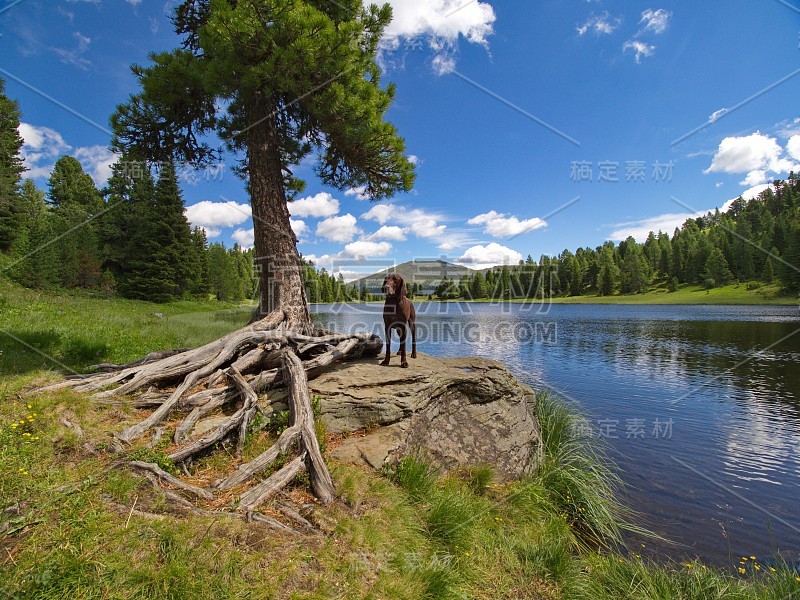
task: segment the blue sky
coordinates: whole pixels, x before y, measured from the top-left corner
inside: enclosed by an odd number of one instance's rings
[[[800,0],[666,1],[558,0],[498,2],[491,0],[391,0],[396,12],[381,55],[386,80],[397,83],[397,98],[387,117],[397,125],[418,168],[415,190],[378,204],[359,198],[358,190],[338,191],[319,185],[307,163],[297,173],[308,178],[308,189],[291,211],[301,253],[350,277],[414,258],[440,258],[476,267],[625,238],[629,234],[642,239],[650,229],[671,231],[689,215],[717,207],[797,168],[800,157]],[[101,186],[108,173],[108,116],[138,88],[128,65],[147,62],[147,53],[177,46],[168,17],[175,0],[0,0],[0,73],[9,95],[20,101],[28,172],[43,189],[51,166],[60,154],[74,154]],[[233,158],[212,172],[185,172],[183,189],[191,222],[206,228],[212,241],[251,243],[253,227],[243,183],[232,173]]]

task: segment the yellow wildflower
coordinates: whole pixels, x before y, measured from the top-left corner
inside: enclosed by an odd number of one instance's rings
[[[771,572],[776,572],[776,569],[773,567],[769,567]]]
[[[740,567],[738,569],[739,573],[744,574],[746,572],[744,568]]]
[[[761,567],[757,564],[756,563],[755,568],[758,571],[762,570],[761,569]]]
[[[756,560],[756,558],[757,557],[753,556],[748,557],[752,560]]]

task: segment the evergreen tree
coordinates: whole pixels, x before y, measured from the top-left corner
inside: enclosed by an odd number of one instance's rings
[[[57,248],[53,245],[52,218],[45,199],[45,193],[37,188],[32,180],[26,178],[20,191],[19,233],[12,247],[12,252],[18,259],[11,272],[11,276],[22,285],[33,288],[52,288],[60,285],[60,269]]]
[[[719,248],[714,248],[709,255],[706,261],[703,273],[703,277],[706,287],[711,288],[729,283],[733,277],[723,253]]]
[[[312,327],[302,279],[302,265],[289,219],[286,194],[303,186],[292,174],[292,168],[313,151],[320,157],[317,172],[323,182],[341,189],[363,185],[370,198],[379,199],[413,186],[414,171],[397,130],[383,118],[394,96],[394,87],[380,88],[380,70],[375,61],[381,37],[392,16],[390,5],[364,7],[360,0],[321,2],[317,0],[185,0],[177,5],[174,21],[176,32],[184,38],[181,49],[151,55],[151,67],[133,67],[143,89],[112,116],[116,147],[159,160],[174,158],[200,165],[217,159],[221,150],[208,145],[209,134],[216,134],[244,157],[240,170],[247,175],[254,218],[256,255],[259,259],[261,315],[280,308],[290,324],[304,330]],[[219,101],[223,101],[228,114],[220,116]]]
[[[207,238],[204,230],[199,227],[195,227],[191,234],[191,249],[187,265],[189,274],[188,291],[191,295],[197,298],[207,299],[210,293],[209,274],[209,264]]]
[[[79,161],[72,156],[63,156],[56,161],[48,182],[48,197],[52,210],[52,232],[54,236],[60,270],[59,285],[66,287],[77,287],[92,288],[98,285],[101,271],[97,236],[98,224],[91,218],[103,211],[103,201],[91,177],[85,173]]]
[[[163,164],[155,188],[151,188],[152,178],[144,175],[136,193],[138,197],[134,199],[132,214],[134,229],[125,259],[124,279],[120,284],[120,290],[126,297],[161,302],[169,301],[190,290],[192,277],[191,269],[192,253],[191,232],[184,213],[184,204],[176,178],[174,164],[169,162]],[[235,291],[229,295],[237,296]]]
[[[488,295],[487,288],[485,279],[482,273],[479,271],[473,275],[470,287],[471,297],[474,299],[485,299]]]
[[[9,251],[19,231],[20,211],[19,185],[24,168],[21,157],[21,150],[23,141],[19,134],[20,114],[18,103],[5,95],[5,81],[0,78],[0,251]]]

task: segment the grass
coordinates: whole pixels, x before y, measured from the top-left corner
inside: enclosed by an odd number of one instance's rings
[[[682,285],[674,292],[669,292],[662,286],[643,294],[604,296],[577,296],[553,299],[553,303],[578,304],[590,303],[597,304],[654,304],[677,305],[790,305],[797,306],[800,302],[799,297],[782,295],[779,285],[745,284],[728,285],[710,289],[696,285]]]
[[[738,567],[720,571],[696,562],[656,564],[619,549],[620,533],[630,515],[615,500],[619,482],[597,442],[579,436],[580,414],[557,398],[540,393],[537,398],[545,452],[543,466],[534,477],[511,483],[497,482],[492,468],[478,464],[445,475],[418,457],[410,457],[383,474],[335,463],[330,464],[340,499],[329,508],[315,510],[315,520],[327,535],[306,538],[284,537],[271,530],[236,520],[175,515],[159,521],[116,508],[114,503],[156,513],[170,509],[142,480],[117,464],[118,456],[109,452],[109,433],[140,417],[140,412],[126,407],[96,404],[75,392],[24,393],[33,382],[55,378],[48,363],[6,346],[0,393],[0,595],[5,598],[360,598],[581,598],[787,598],[800,593],[799,574],[784,566],[774,570],[749,559]],[[105,348],[104,359],[130,360],[150,350],[208,340],[239,325],[237,316],[220,320],[209,304],[176,303],[162,306],[70,296],[47,297],[3,286],[2,326],[25,334],[43,326],[59,332],[58,342],[48,346],[78,370],[97,356],[71,358],[64,350],[70,340],[85,338]],[[126,454],[171,468],[161,447],[133,447]],[[244,455],[253,457],[276,435],[267,428],[250,434]],[[83,440],[58,422],[65,410],[85,430]],[[227,466],[222,452],[194,467],[211,470]],[[165,318],[151,321],[152,312],[162,312]],[[28,315],[45,318],[43,325]]]
[[[675,292],[669,292],[663,284],[657,285],[651,290],[642,294],[601,296],[592,293],[579,296],[556,297],[543,300],[539,298],[509,300],[513,303],[556,304],[624,304],[663,305],[773,305],[796,306],[800,304],[800,297],[784,295],[777,284],[763,284],[759,282],[747,282],[708,289],[699,285],[682,284]],[[472,300],[456,299],[448,302],[466,302],[489,303],[503,302],[499,300]],[[418,300],[425,299],[418,296]]]
[[[211,341],[247,323],[253,307],[215,302],[180,301],[164,304],[118,299],[110,299],[76,293],[55,294],[21,288],[0,277],[0,375],[13,375],[48,369],[84,371],[91,365],[103,362],[128,363],[152,351],[195,346]]]

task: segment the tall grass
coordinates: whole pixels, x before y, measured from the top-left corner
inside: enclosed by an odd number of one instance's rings
[[[634,514],[618,500],[623,483],[599,441],[588,433],[587,423],[577,407],[548,392],[537,392],[537,413],[540,424],[543,448],[543,459],[536,477],[522,484],[521,496],[542,495],[571,527],[576,547],[581,550],[616,547],[621,544],[622,526],[629,526]]]

